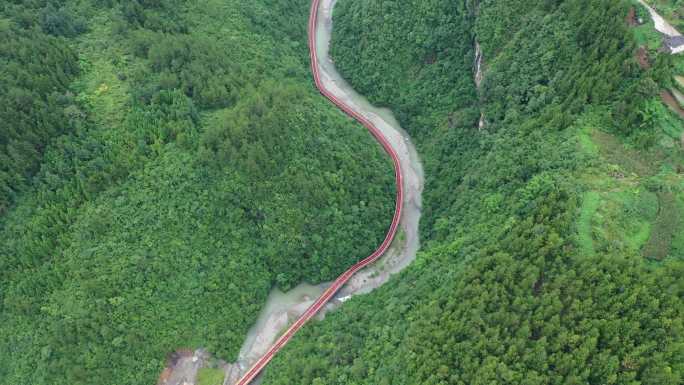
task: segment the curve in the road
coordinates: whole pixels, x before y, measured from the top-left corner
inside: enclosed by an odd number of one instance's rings
[[[646,8],[650,15],[654,23],[655,29],[665,35],[672,37],[677,36],[681,36],[682,34],[660,15],[656,10],[643,0],[638,0],[639,3]]]
[[[384,240],[372,254],[354,265],[337,278],[305,312],[301,315],[260,359],[251,367],[235,385],[247,385],[255,378],[272,359],[277,352],[285,345],[302,326],[316,314],[355,273],[377,260],[389,247],[398,229],[403,203],[403,179],[401,167],[397,153],[379,129],[369,120],[354,110],[339,99],[331,92],[325,88],[320,76],[318,59],[316,49],[316,30],[319,6],[320,0],[312,0],[308,29],[308,40],[313,77],[317,87],[321,93],[343,111],[366,127],[392,159],[395,173],[396,192],[395,211],[391,224]]]

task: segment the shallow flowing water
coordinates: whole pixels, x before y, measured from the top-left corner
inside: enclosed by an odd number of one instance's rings
[[[419,230],[418,226],[421,212],[421,195],[424,183],[422,166],[414,146],[406,132],[402,129],[390,110],[376,107],[370,104],[367,99],[353,90],[337,71],[329,55],[329,47],[332,30],[332,10],[337,0],[321,0],[317,29],[317,50],[322,80],[326,88],[341,100],[374,123],[376,127],[382,131],[399,156],[404,178],[404,198],[400,229],[389,250],[374,264],[357,273],[336,295],[334,299],[319,313],[318,319],[324,318],[325,313],[339,306],[354,295],[369,292],[386,282],[392,274],[399,272],[414,260],[419,246]],[[225,384],[233,384],[260,356],[264,354],[287,325],[298,318],[330,284],[326,283],[318,285],[301,284],[285,294],[276,289],[270,295],[255,325],[250,329],[239,355],[237,363],[227,366],[227,376]],[[358,124],[358,129],[366,129]]]

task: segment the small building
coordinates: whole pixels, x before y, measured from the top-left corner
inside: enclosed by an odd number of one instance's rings
[[[680,36],[666,36],[664,40],[664,47],[667,52],[671,54],[676,54],[684,52],[684,36],[678,35]]]

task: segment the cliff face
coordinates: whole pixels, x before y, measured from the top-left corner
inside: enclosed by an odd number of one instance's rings
[[[475,44],[475,74],[474,78],[477,87],[480,88],[480,85],[483,79],[483,53],[480,44],[476,39]]]
[[[476,38],[475,43],[475,54],[474,77],[475,83],[479,94],[481,91],[481,85],[483,80],[484,74],[483,65],[484,67],[484,56],[481,47],[479,43]],[[478,130],[482,130],[486,127],[486,122],[484,112],[480,108],[480,118],[478,122]]]

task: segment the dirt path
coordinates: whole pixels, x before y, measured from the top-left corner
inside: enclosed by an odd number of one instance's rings
[[[663,102],[674,111],[683,119],[684,119],[684,111],[675,98],[669,91],[661,91],[660,96]]]
[[[675,28],[671,25],[650,6],[643,0],[638,0],[640,4],[646,7],[655,25],[655,29],[660,32],[668,36],[681,36],[681,33]]]

